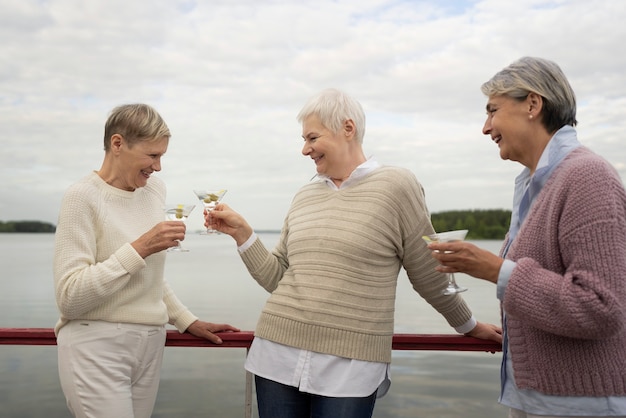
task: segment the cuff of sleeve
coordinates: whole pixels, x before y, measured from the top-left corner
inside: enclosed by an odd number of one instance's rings
[[[469,332],[476,327],[477,323],[476,319],[472,316],[466,323],[460,326],[453,328],[457,331],[456,332],[461,334],[465,334]]]
[[[190,325],[194,322],[199,319],[199,318],[194,315],[189,311],[188,311],[180,315],[173,324],[179,333],[184,333]]]
[[[130,243],[126,243],[115,252],[115,255],[118,260],[120,264],[128,273],[132,274],[140,270],[146,266],[146,262],[135,250]]]
[[[268,254],[268,250],[264,246],[260,239],[256,238],[247,250],[239,255],[250,272],[254,272],[260,266],[264,263],[266,259]]]
[[[253,231],[252,235],[241,245],[237,248],[239,253],[241,254],[242,253],[247,249],[256,241],[257,237],[256,233]]]
[[[501,302],[504,298],[505,291],[513,271],[516,266],[515,262],[511,260],[505,259],[500,269],[497,282],[497,297]]]

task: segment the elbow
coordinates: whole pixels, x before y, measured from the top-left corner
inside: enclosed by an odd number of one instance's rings
[[[66,292],[57,292],[56,298],[57,304],[58,309],[62,317],[71,320],[78,319],[92,308],[88,304],[80,303],[76,300],[76,298]]]
[[[596,312],[596,315],[581,315],[578,321],[580,333],[579,337],[585,339],[602,339],[611,338],[626,331],[626,312],[621,309],[616,309],[616,306],[610,307],[605,306],[606,309],[600,312]]]
[[[613,294],[612,294],[599,298],[603,302],[599,304],[599,308],[596,312],[597,314],[590,328],[597,331],[599,335],[598,338],[611,338],[616,335],[623,333],[626,329],[626,304]]]
[[[60,301],[59,299],[57,302],[58,309],[62,317],[70,320],[79,319],[81,315],[87,311],[80,308],[75,304],[70,301],[66,300]]]
[[[619,313],[612,315],[600,324],[605,329],[604,336],[612,337],[619,334],[625,332],[626,328],[626,312],[619,312]]]

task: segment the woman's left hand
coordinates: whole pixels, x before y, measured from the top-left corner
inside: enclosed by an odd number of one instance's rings
[[[502,328],[493,324],[489,324],[480,322],[477,322],[477,325],[469,332],[464,335],[487,340],[492,340],[502,344]]]
[[[204,338],[216,344],[221,344],[223,340],[213,333],[220,332],[227,332],[225,331],[239,332],[239,329],[228,324],[216,324],[199,320],[196,320],[188,327],[186,331],[198,337]]]

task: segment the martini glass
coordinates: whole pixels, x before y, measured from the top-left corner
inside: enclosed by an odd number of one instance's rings
[[[427,245],[432,242],[446,242],[463,241],[465,237],[469,230],[454,230],[449,232],[436,233],[421,237],[426,241]],[[463,292],[467,290],[467,288],[462,287],[457,284],[453,273],[447,273],[448,279],[448,284],[446,288],[443,292],[444,295],[452,295],[458,293]]]
[[[221,201],[227,190],[225,189],[195,189],[194,192],[198,198],[202,203],[206,211],[209,212],[213,210],[217,204]],[[210,234],[217,233],[219,232],[209,227],[207,227],[206,232],[203,232],[203,234]]]
[[[174,204],[170,205],[164,205],[164,211],[166,216],[166,220],[173,221],[180,221],[184,222],[188,217],[190,213],[195,207],[195,205]],[[179,241],[177,246],[168,248],[167,251],[176,251],[185,252],[189,251],[188,249],[183,247]]]

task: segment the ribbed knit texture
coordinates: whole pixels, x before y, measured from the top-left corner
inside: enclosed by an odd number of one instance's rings
[[[69,188],[62,201],[55,239],[54,264],[54,278],[57,304],[61,314],[55,328],[55,333],[70,320],[79,319],[154,325],[163,325],[169,322],[182,332],[197,318],[179,301],[163,278],[165,253],[161,252],[142,259],[130,244],[140,236],[165,218],[163,210],[165,195],[165,187],[161,180],[151,177],[147,185],[132,192],[119,189],[108,185],[94,172]]]
[[[515,381],[520,389],[530,388],[549,395],[574,396],[626,396],[626,194],[619,176],[609,164],[586,148],[582,147],[571,152],[554,172],[536,199],[506,257],[517,262],[504,296],[503,307],[507,314],[507,326]]]
[[[446,285],[446,277],[434,270],[438,263],[431,255],[421,236],[433,232],[421,185],[409,170],[391,167],[382,167],[365,176],[349,187],[333,190],[322,182],[310,183],[297,192],[285,221],[279,243],[271,253],[258,240],[241,255],[250,273],[271,295],[260,317],[255,333],[259,337],[295,347],[342,357],[379,362],[390,362],[392,337],[394,330],[394,311],[397,279],[400,268],[404,266],[415,290],[439,311],[453,327],[462,325],[472,317],[470,311],[460,296],[446,296],[441,294]]]

